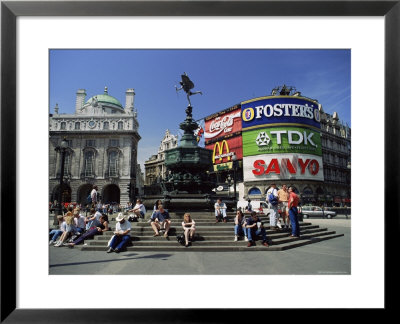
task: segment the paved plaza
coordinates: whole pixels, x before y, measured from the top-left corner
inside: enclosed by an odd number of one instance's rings
[[[187,250],[180,252],[127,252],[107,254],[106,251],[82,251],[78,248],[70,249],[66,247],[49,247],[49,275],[82,275],[86,274],[95,275],[145,275],[240,275],[244,274],[251,275],[288,275],[292,274],[305,275],[346,275],[351,274],[351,219],[339,214],[335,219],[320,219],[312,218],[308,220],[313,224],[320,225],[344,235],[340,237],[283,251],[247,252],[191,252]]]

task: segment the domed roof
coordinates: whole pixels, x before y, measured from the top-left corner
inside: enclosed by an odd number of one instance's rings
[[[97,95],[90,98],[89,99],[86,103],[87,104],[91,104],[94,98],[96,97],[97,101],[104,104],[111,104],[116,105],[123,109],[123,107],[119,100],[112,96],[108,95],[108,91],[106,86],[103,94],[101,94]]]

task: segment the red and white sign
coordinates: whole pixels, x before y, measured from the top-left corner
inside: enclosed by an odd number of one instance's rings
[[[311,180],[322,181],[324,180],[323,171],[322,157],[308,154],[266,154],[262,155],[243,157],[243,166],[244,178],[247,181],[262,180]]]
[[[215,117],[206,121],[205,124],[204,137],[206,141],[229,135],[238,131],[241,131],[242,127],[241,116],[241,108],[239,108],[229,112],[225,113],[219,114]]]

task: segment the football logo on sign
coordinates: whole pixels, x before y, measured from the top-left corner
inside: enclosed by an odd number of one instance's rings
[[[256,144],[259,146],[265,146],[269,145],[269,144],[271,140],[268,135],[264,132],[260,132],[257,137],[256,140]]]

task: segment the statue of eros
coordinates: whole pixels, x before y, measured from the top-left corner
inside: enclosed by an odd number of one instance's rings
[[[181,75],[181,77],[182,81],[179,82],[181,86],[179,89],[176,85],[175,87],[177,92],[178,91],[183,89],[186,92],[188,101],[189,102],[189,106],[191,106],[190,97],[192,95],[199,94],[203,95],[201,91],[197,91],[193,92],[190,90],[194,88],[194,84],[190,79],[186,73],[185,71],[183,75]]]

